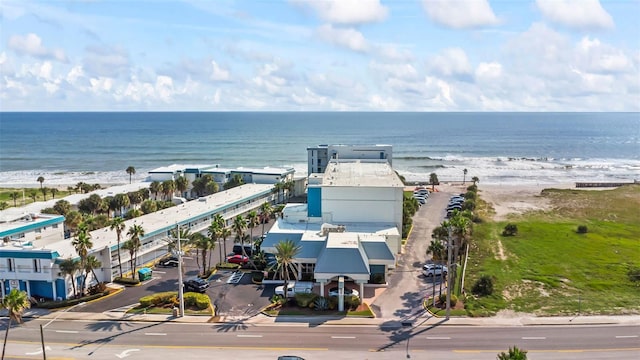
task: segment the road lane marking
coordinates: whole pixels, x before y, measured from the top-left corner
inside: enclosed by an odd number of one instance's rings
[[[546,337],[522,337],[523,340],[542,340],[546,339]]]
[[[242,334],[238,334],[237,337],[241,337],[254,338],[260,338],[264,335],[251,335],[247,334],[243,335]]]
[[[57,330],[54,332],[61,333],[74,333],[72,334],[78,333],[78,331],[68,330]]]
[[[448,340],[452,338],[450,337],[427,337],[427,339],[432,340]]]
[[[166,336],[166,333],[145,333],[145,335],[150,336]]]
[[[616,336],[616,338],[636,338],[639,336],[637,335],[622,335],[620,336]]]
[[[129,349],[124,351],[119,354],[115,354],[115,356],[121,359],[129,356],[131,352],[136,352],[141,350],[139,349]]]
[[[357,337],[353,336],[331,336],[332,339],[354,339]]]
[[[42,348],[37,351],[33,352],[28,352],[24,354],[26,355],[38,355],[44,352]],[[45,346],[45,350],[47,351],[51,351],[51,348],[49,346]]]
[[[153,273],[164,274],[166,274],[166,272],[162,271],[153,270]]]

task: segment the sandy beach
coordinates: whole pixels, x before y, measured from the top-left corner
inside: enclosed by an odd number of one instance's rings
[[[521,185],[512,185],[484,184],[478,183],[479,194],[486,202],[491,203],[495,211],[494,220],[503,220],[510,214],[520,214],[528,211],[543,210],[548,209],[550,205],[547,199],[541,196],[541,191],[548,188],[565,189],[575,188],[575,183],[551,184]],[[455,194],[465,192],[467,187],[473,184],[468,182],[463,185],[462,183],[442,183],[435,187],[437,191]],[[431,189],[431,185],[426,187]]]

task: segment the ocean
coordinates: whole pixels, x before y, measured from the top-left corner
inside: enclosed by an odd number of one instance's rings
[[[36,179],[40,176],[45,178],[44,186],[68,185],[78,183],[123,184],[130,180],[124,169],[132,165],[136,170],[134,181],[143,181],[151,169],[174,164],[205,165],[218,164],[222,167],[291,167],[304,176],[307,170],[307,147],[323,144],[389,144],[393,146],[393,167],[409,181],[428,181],[430,173],[436,173],[440,181],[463,181],[463,169],[467,169],[466,180],[476,176],[485,184],[564,184],[579,181],[640,181],[640,113],[407,113],[361,112],[137,112],[67,113],[63,112],[15,113],[1,112],[0,117],[0,187],[40,186]]]

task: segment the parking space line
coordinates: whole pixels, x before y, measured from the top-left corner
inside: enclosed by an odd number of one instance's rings
[[[54,332],[61,333],[67,333],[74,334],[78,333],[78,331],[68,330],[57,330]]]
[[[353,336],[331,336],[332,339],[354,339],[357,337]]]
[[[542,340],[546,339],[546,337],[522,337],[523,340]]]
[[[264,336],[262,335],[246,335],[238,334],[237,337],[255,338],[260,338]]]
[[[450,337],[429,337],[428,335],[427,339],[432,340],[448,340],[452,338]]]
[[[166,336],[166,333],[145,333],[145,335],[150,336]]]

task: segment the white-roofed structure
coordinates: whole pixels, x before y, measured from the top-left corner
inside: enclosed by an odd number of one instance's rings
[[[275,247],[280,241],[291,240],[301,247],[295,259],[298,280],[315,279],[324,295],[324,286],[343,277],[360,285],[360,294],[362,294],[364,285],[370,282],[385,282],[388,270],[395,267],[397,255],[401,249],[401,235],[404,185],[387,161],[369,160],[331,160],[323,174],[313,174],[309,176],[307,204],[287,204],[281,217],[268,233],[260,248],[267,252],[275,252]]]

